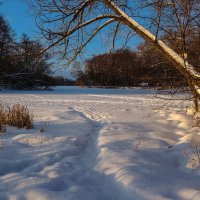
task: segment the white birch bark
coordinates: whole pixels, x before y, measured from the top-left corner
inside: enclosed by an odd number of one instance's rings
[[[165,57],[174,65],[187,80],[189,86],[192,92],[194,98],[195,108],[197,112],[200,110],[199,106],[200,96],[200,73],[190,64],[174,51],[163,42],[161,40],[157,40],[155,35],[154,35],[130,17],[125,13],[111,0],[103,0],[104,3],[116,14],[121,17],[121,22],[128,26],[144,39],[147,42],[152,46],[153,46]]]

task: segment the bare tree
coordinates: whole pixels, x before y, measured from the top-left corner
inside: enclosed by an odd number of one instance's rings
[[[187,44],[185,39],[186,34],[193,32],[199,27],[199,17],[200,9],[199,0],[148,0],[144,1],[112,0],[33,0],[37,11],[38,24],[45,38],[50,42],[49,45],[45,50],[55,46],[63,52],[63,57],[70,57],[70,61],[76,58],[84,48],[102,29],[106,30],[109,25],[112,29],[115,24],[113,41],[114,41],[120,26],[124,25],[130,28],[130,32],[127,32],[127,41],[132,32],[136,33],[152,46],[157,49],[160,53],[172,63],[186,79],[193,96],[196,112],[199,112],[200,108],[200,73],[187,61],[186,52],[186,48]],[[173,50],[165,43],[159,39],[160,33],[165,31],[169,31],[170,29],[177,33],[176,39],[181,45],[178,51]],[[139,17],[149,24],[153,25],[153,34],[146,28],[144,28],[143,22],[139,23],[134,20]],[[140,10],[135,9],[140,5]],[[143,16],[145,12],[147,16]],[[155,15],[152,17],[152,12]]]

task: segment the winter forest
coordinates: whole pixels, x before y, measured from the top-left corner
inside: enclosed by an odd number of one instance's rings
[[[0,0],[0,200],[139,200],[200,200],[200,44],[200,0],[26,0]]]

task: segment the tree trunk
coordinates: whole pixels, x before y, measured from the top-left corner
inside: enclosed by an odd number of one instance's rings
[[[200,73],[190,64],[179,55],[160,40],[157,40],[156,36],[151,33],[146,29],[139,24],[125,13],[111,0],[103,0],[105,4],[119,16],[120,16],[121,20],[124,24],[128,26],[144,39],[147,42],[152,46],[154,47],[165,57],[173,64],[186,79],[193,96],[195,108],[195,111],[198,112],[200,111],[200,81]]]

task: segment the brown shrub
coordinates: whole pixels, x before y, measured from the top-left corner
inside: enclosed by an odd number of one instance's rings
[[[29,129],[33,128],[33,114],[30,114],[30,113],[27,107],[19,104],[14,104],[13,106],[9,107],[8,106],[7,113],[6,123],[11,126],[15,126],[19,128],[24,128]]]
[[[11,126],[15,126],[19,128],[24,128],[29,129],[33,128],[33,114],[30,113],[27,107],[19,104],[15,104],[11,106],[7,106],[0,103],[0,132],[4,132],[6,131],[5,126],[6,128],[6,124]]]
[[[6,132],[6,113],[4,105],[0,102],[0,133],[2,133]]]

